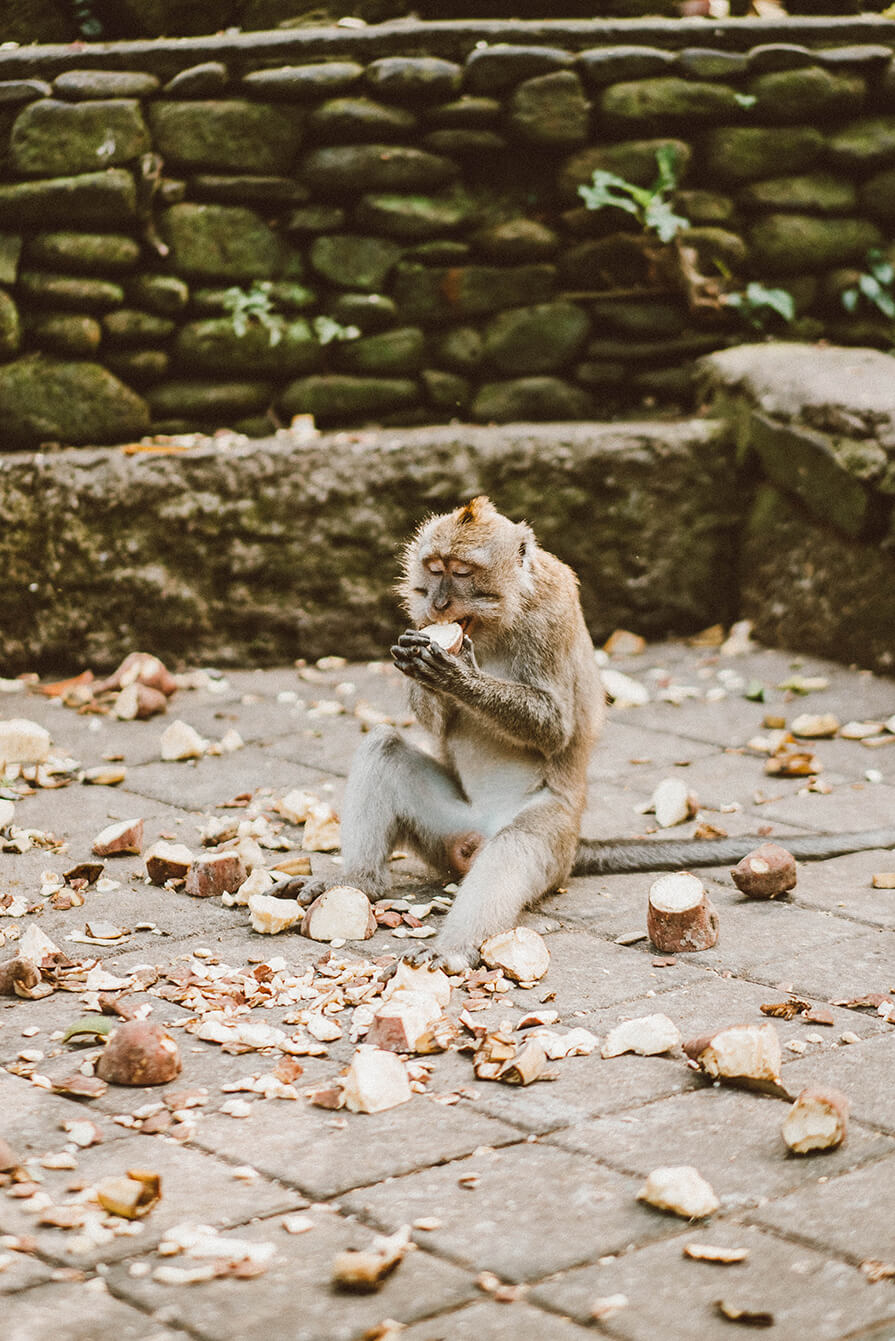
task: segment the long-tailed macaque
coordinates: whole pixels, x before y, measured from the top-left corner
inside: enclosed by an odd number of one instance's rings
[[[504,518],[486,497],[477,497],[454,511],[425,520],[405,548],[399,593],[414,628],[402,634],[391,651],[395,665],[410,681],[410,706],[435,743],[435,757],[409,745],[395,728],[377,727],[358,749],[349,775],[342,813],[343,882],[355,885],[375,899],[389,889],[388,860],[394,847],[410,848],[433,868],[463,876],[433,951],[452,970],[470,964],[484,938],[515,925],[522,909],[575,874],[684,868],[738,861],[763,840],[757,837],[696,841],[578,842],[579,826],[585,805],[587,763],[604,717],[604,696],[572,569],[539,547],[529,526]],[[895,828],[868,833],[786,839],[796,857],[815,858],[895,844]],[[434,623],[459,623],[464,635],[459,653],[448,652],[419,630]],[[326,888],[326,881],[284,883],[276,893],[297,892],[304,903]]]

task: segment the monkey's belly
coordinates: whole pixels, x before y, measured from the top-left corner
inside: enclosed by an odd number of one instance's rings
[[[514,818],[518,811],[543,791],[546,795],[543,757],[534,752],[524,751],[505,745],[477,729],[456,733],[451,741],[452,762],[472,807],[477,827],[487,836],[495,833]]]

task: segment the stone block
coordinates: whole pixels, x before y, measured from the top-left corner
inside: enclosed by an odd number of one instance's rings
[[[109,372],[96,363],[58,361],[29,355],[0,367],[0,418],[4,425],[4,447],[35,447],[46,441],[78,444],[120,442],[140,436],[148,428],[149,416],[145,402]]]
[[[26,324],[30,340],[41,350],[65,357],[77,358],[90,357],[96,354],[102,341],[102,328],[99,321],[92,317],[71,313],[38,313],[30,315]]]
[[[440,127],[455,129],[491,129],[499,120],[502,114],[502,104],[498,99],[482,96],[464,95],[456,99],[423,110],[424,119],[427,124]]]
[[[180,417],[223,422],[266,410],[272,399],[273,391],[271,383],[229,380],[224,382],[181,379],[166,381],[151,388],[145,395],[154,419]]]
[[[358,83],[364,72],[364,66],[352,61],[329,61],[313,64],[279,67],[252,71],[243,77],[243,87],[252,94],[263,98],[300,102],[315,101],[322,96],[329,96],[343,91]]]
[[[527,303],[548,300],[552,295],[555,273],[550,265],[531,265],[514,267],[458,266],[446,269],[403,262],[396,268],[392,292],[402,318],[411,322],[437,323],[446,320],[478,316]]]
[[[259,207],[268,210],[277,210],[285,206],[304,204],[310,194],[305,186],[291,177],[233,172],[222,174],[200,172],[191,178],[190,191],[192,199],[217,203]]]
[[[287,377],[316,370],[321,361],[321,346],[307,322],[303,319],[291,320],[274,316],[267,325],[250,319],[244,331],[240,334],[230,318],[210,319],[186,323],[178,330],[174,346],[176,361],[182,367],[213,374],[225,374],[238,368],[242,373]]]
[[[301,140],[302,114],[295,109],[236,99],[182,101],[162,99],[149,104],[148,115],[156,149],[166,162],[182,170],[222,170],[281,173],[291,169]]]
[[[175,330],[175,323],[168,318],[139,310],[122,307],[105,314],[102,321],[103,329],[107,337],[119,348],[157,343],[166,339]]]
[[[549,46],[496,43],[474,48],[467,58],[465,68],[465,87],[469,93],[489,95],[500,93],[527,79],[572,66],[575,59],[570,52]]]
[[[811,126],[802,125],[781,130],[741,126],[726,126],[709,131],[704,144],[705,168],[710,180],[726,182],[750,181],[782,174],[805,172],[813,166],[826,148],[827,142],[822,132]]]
[[[161,231],[171,249],[171,262],[176,271],[187,278],[212,280],[251,281],[271,277],[281,272],[286,262],[286,252],[283,242],[256,212],[239,206],[176,204],[162,214]]]
[[[506,374],[519,375],[552,372],[572,361],[586,339],[591,327],[586,314],[580,307],[570,303],[556,302],[516,308],[499,314],[490,321],[485,331],[484,346],[485,357],[491,366]]]
[[[472,235],[471,241],[476,251],[487,259],[506,264],[519,264],[550,259],[560,247],[560,238],[554,230],[541,222],[523,217],[518,217],[483,227]]]
[[[578,54],[577,63],[589,85],[600,87],[619,82],[648,78],[666,73],[676,60],[673,52],[653,47],[618,44],[610,46],[586,49]]]
[[[290,383],[280,397],[280,403],[286,415],[311,414],[322,423],[361,419],[376,420],[384,414],[409,408],[417,403],[418,397],[417,384],[409,379],[333,374],[323,376],[309,377]]]
[[[142,387],[157,381],[167,373],[170,361],[170,355],[166,349],[133,348],[124,348],[119,350],[104,350],[103,357],[105,366],[123,381],[134,387]]]
[[[680,78],[669,75],[656,78],[614,83],[604,90],[599,101],[599,112],[609,124],[627,129],[650,128],[660,131],[670,123],[679,125],[709,124],[742,119],[743,111],[734,90],[726,85]]]
[[[70,103],[52,99],[44,99],[27,105],[14,122],[10,144],[10,155],[13,171],[27,177],[51,177],[81,172],[88,173],[98,166],[111,167],[129,162],[151,149],[149,132],[143,120],[139,102],[131,99],[108,99],[83,103]]]
[[[774,277],[781,275],[826,269],[863,260],[868,250],[883,245],[883,234],[876,225],[860,217],[818,218],[796,213],[772,212],[758,219],[748,230],[747,239],[753,265],[758,272]]]
[[[753,182],[743,188],[737,195],[737,203],[746,210],[791,211],[822,215],[854,214],[857,207],[857,193],[855,184],[832,172],[817,172],[809,174],[775,178]]]
[[[52,306],[92,312],[102,312],[116,307],[124,301],[124,291],[120,285],[111,281],[84,276],[71,276],[55,274],[45,271],[22,271],[19,276],[18,289],[22,298],[38,306]]]
[[[62,272],[73,271],[104,274],[109,273],[116,274],[133,270],[140,257],[140,244],[128,234],[57,231],[38,233],[29,240],[26,249],[26,258],[31,264]]]
[[[859,190],[860,209],[875,219],[889,225],[895,220],[895,166],[878,172],[861,183]]]
[[[189,300],[189,289],[184,281],[173,275],[144,273],[134,275],[126,284],[127,297],[133,302],[159,315],[166,316],[174,316],[183,310]]]
[[[522,140],[542,147],[555,148],[578,145],[587,142],[590,122],[590,104],[585,96],[578,76],[572,70],[562,70],[522,81],[515,89],[509,103],[508,123]]]
[[[430,196],[415,194],[371,194],[361,198],[355,213],[356,224],[360,227],[383,233],[390,237],[413,240],[428,238],[452,231],[460,226],[470,214],[470,204],[459,195]]]
[[[0,226],[13,227],[36,224],[45,227],[49,224],[68,226],[75,224],[114,226],[132,221],[136,213],[136,190],[133,175],[125,169],[112,168],[105,171],[53,177],[45,180],[0,185]]]
[[[159,80],[153,75],[136,71],[110,71],[99,69],[66,70],[53,80],[53,92],[57,97],[76,102],[101,99],[148,98],[159,89]]]
[[[314,239],[309,253],[310,264],[318,275],[332,284],[345,289],[373,292],[379,291],[403,252],[401,247],[391,240],[370,236],[342,233],[331,235],[322,235]]]
[[[313,150],[304,160],[302,172],[309,185],[325,195],[352,197],[358,192],[429,190],[445,185],[458,175],[457,166],[449,159],[411,147],[396,145],[367,144],[326,147]]]
[[[895,160],[895,116],[889,115],[859,117],[830,136],[827,147],[830,160],[834,167],[850,171],[856,170],[863,173],[892,164]]]
[[[401,327],[355,340],[337,342],[333,352],[334,362],[340,371],[359,374],[390,377],[412,375],[419,371],[424,361],[425,349],[425,339],[422,330],[416,327]]]
[[[308,129],[316,142],[341,142],[352,143],[397,140],[413,135],[418,119],[408,108],[396,107],[365,97],[344,97],[329,99],[315,107],[308,120]]]
[[[573,155],[565,161],[558,173],[557,184],[563,199],[569,204],[580,204],[579,185],[590,185],[595,170],[612,172],[637,186],[648,187],[656,181],[658,174],[657,150],[668,148],[674,150],[679,181],[684,178],[692,157],[692,150],[686,141],[666,138],[624,141],[616,144],[592,146]]]
[[[0,358],[6,359],[11,358],[16,354],[19,348],[21,335],[21,324],[18,309],[12,297],[4,291],[0,289]]]
[[[453,97],[459,90],[463,76],[462,67],[453,62],[434,57],[388,56],[373,61],[366,69],[365,78],[367,83],[379,96],[401,102],[439,102]]]
[[[764,73],[753,78],[747,86],[747,95],[756,99],[750,113],[756,120],[769,122],[775,126],[815,122],[819,124],[856,114],[861,108],[866,94],[866,84],[863,77],[855,73],[837,72],[817,66]]]
[[[206,98],[218,94],[226,87],[229,77],[226,65],[218,61],[206,61],[179,71],[164,85],[163,92],[167,96],[179,98]]]
[[[497,382],[485,382],[479,388],[471,408],[472,418],[478,422],[493,422],[497,423],[584,419],[594,417],[595,405],[588,391],[556,377],[532,376]]]

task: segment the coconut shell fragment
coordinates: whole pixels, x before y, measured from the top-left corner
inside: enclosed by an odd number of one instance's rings
[[[138,854],[142,851],[144,823],[142,819],[121,821],[107,826],[95,838],[92,847],[94,855],[103,857],[132,854]]]
[[[148,849],[144,857],[148,879],[154,885],[163,886],[170,880],[184,880],[192,866],[193,858],[190,849],[183,844],[160,839]]]
[[[197,858],[190,867],[184,883],[184,892],[197,898],[219,897],[224,893],[235,893],[248,877],[244,862],[238,852],[231,850],[221,852],[202,856]]]
[[[366,940],[376,932],[377,924],[374,912],[367,896],[362,890],[349,886],[334,886],[322,894],[309,905],[302,921],[301,934],[316,941],[329,942],[336,940]]]
[[[114,1084],[134,1086],[148,1086],[168,1083],[180,1073],[181,1061],[176,1041],[159,1025],[137,1020],[124,1022],[114,1030],[96,1064],[95,1071],[100,1078]]]
[[[708,897],[701,881],[695,876],[686,872],[666,874],[653,882],[649,894],[647,914],[647,930],[650,940],[661,953],[668,954],[709,949],[714,946],[718,938],[719,924],[718,914]]]
[[[782,1055],[778,1036],[774,1027],[769,1021],[761,1024],[748,1024],[729,1027],[714,1034],[685,1042],[684,1050],[700,1071],[713,1079],[789,1098],[781,1083]]]
[[[161,1199],[161,1181],[159,1175],[151,1171],[134,1169],[127,1172],[126,1176],[104,1178],[96,1187],[96,1195],[100,1204],[106,1211],[127,1219],[144,1218]]]
[[[849,1101],[846,1095],[832,1088],[808,1087],[799,1094],[783,1122],[781,1132],[787,1147],[795,1154],[804,1154],[837,1148],[844,1141],[847,1133]]]
[[[368,1250],[348,1250],[338,1253],[333,1262],[332,1273],[332,1284],[338,1290],[355,1293],[371,1293],[377,1291],[402,1260],[411,1245],[409,1228],[404,1227],[393,1235],[375,1239]]]
[[[511,931],[499,933],[485,941],[481,947],[481,959],[490,968],[500,968],[508,978],[520,983],[528,983],[536,981],[543,977],[549,968],[550,955],[541,935],[526,927],[517,927]]]
[[[795,887],[797,880],[797,871],[795,859],[787,850],[778,844],[765,843],[741,860],[730,872],[733,881],[737,888],[749,898],[762,899],[773,899],[787,893]]]
[[[658,1055],[671,1051],[681,1045],[680,1031],[670,1018],[663,1014],[655,1014],[621,1022],[610,1031],[603,1044],[600,1054],[606,1059],[629,1053],[647,1056]]]
[[[178,683],[159,658],[149,653],[137,651],[128,654],[112,674],[105,680],[93,686],[94,693],[99,694],[121,690],[136,683],[156,689],[169,698],[175,691]]]
[[[693,1166],[664,1166],[651,1171],[637,1198],[656,1208],[686,1219],[701,1219],[719,1210],[720,1203],[711,1186]]]
[[[39,968],[32,960],[19,956],[0,963],[0,996],[27,996],[34,987],[41,981],[41,973]]]
[[[363,1044],[358,1047],[342,1081],[344,1104],[349,1110],[358,1113],[372,1113],[381,1112],[409,1101],[412,1097],[412,1091],[404,1065],[395,1053]]]
[[[458,623],[430,624],[419,631],[450,655],[459,652],[462,646],[464,634],[462,626]]]
[[[159,690],[137,681],[130,684],[118,693],[112,709],[114,716],[120,720],[146,720],[158,714],[166,712],[168,700],[166,695]]]

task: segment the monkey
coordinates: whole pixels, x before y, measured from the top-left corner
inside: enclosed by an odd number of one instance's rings
[[[414,952],[416,960],[434,959],[455,973],[471,965],[484,939],[516,925],[521,911],[573,875],[652,871],[738,861],[764,840],[757,836],[702,840],[579,840],[589,758],[605,717],[605,697],[573,570],[539,545],[530,526],[503,516],[486,496],[478,496],[451,512],[427,518],[404,547],[398,592],[412,625],[390,650],[394,664],[408,680],[411,709],[435,744],[431,755],[409,744],[393,726],[375,726],[357,750],[348,777],[342,813],[343,883],[355,885],[376,900],[389,889],[388,862],[394,847],[409,848],[430,867],[460,877],[459,888],[434,945]],[[895,828],[851,834],[799,836],[786,841],[794,856],[810,860],[895,844]],[[333,882],[298,878],[281,882],[271,892],[309,902]],[[464,633],[460,652],[447,652],[420,630],[434,623],[458,623]]]

